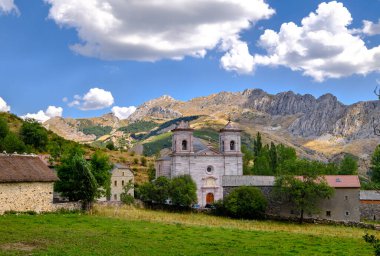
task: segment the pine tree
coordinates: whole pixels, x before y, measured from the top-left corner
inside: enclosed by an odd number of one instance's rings
[[[269,151],[270,167],[272,171],[272,173],[276,173],[277,165],[277,150],[275,145],[272,141],[270,147]]]
[[[255,139],[254,140],[254,157],[258,157],[259,156],[262,149],[262,147],[261,134],[258,132]]]

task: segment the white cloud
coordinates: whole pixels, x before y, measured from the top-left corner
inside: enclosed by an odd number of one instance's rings
[[[379,18],[378,23],[373,23],[372,21],[364,20],[363,23],[363,27],[361,31],[363,34],[370,35],[379,35],[380,33],[380,20]]]
[[[111,92],[98,88],[91,88],[83,97],[76,95],[74,96],[74,100],[67,104],[71,107],[75,106],[82,110],[95,110],[102,109],[108,107],[109,107],[114,103],[114,99]]]
[[[8,105],[7,104],[3,99],[3,98],[0,97],[0,112],[9,112],[10,110],[10,106]]]
[[[248,74],[253,72],[254,64],[254,60],[253,56],[249,52],[247,43],[235,38],[231,38],[230,40],[225,41],[222,45],[222,49],[228,50],[227,51],[220,61],[221,65],[225,70],[230,71],[234,71],[240,74]]]
[[[0,0],[0,13],[2,13],[2,12],[6,14],[13,12],[16,12],[14,13],[19,14],[19,11],[16,5],[15,5],[13,0]]]
[[[380,71],[380,46],[375,47],[368,49],[359,35],[355,35],[354,30],[347,29],[352,21],[351,13],[340,3],[333,1],[328,3],[321,3],[316,11],[311,13],[302,20],[301,27],[292,22],[282,24],[279,33],[272,30],[265,30],[264,34],[260,37],[259,45],[266,50],[267,55],[261,55],[255,54],[254,59],[255,65],[281,66],[285,66],[295,71],[302,71],[304,75],[313,77],[316,81],[322,81],[328,78],[338,78],[358,74],[365,75],[372,72]]]
[[[114,106],[112,109],[112,113],[117,117],[122,120],[123,119],[127,119],[130,115],[136,111],[136,107],[134,106],[126,107],[122,107]]]
[[[22,116],[23,119],[30,118],[34,119],[39,122],[43,122],[42,123],[54,117],[62,117],[63,110],[61,107],[49,106],[46,110],[46,111],[41,110],[36,113],[27,113],[26,115]]]
[[[262,0],[204,0],[200,1],[188,0],[175,0],[171,1],[157,0],[142,1],[130,0],[88,0],[84,1],[72,0],[44,0],[50,5],[49,18],[53,19],[58,25],[65,27],[71,27],[76,29],[80,42],[71,46],[74,51],[82,55],[105,59],[123,59],[146,61],[154,61],[166,58],[179,60],[186,56],[204,57],[208,50],[214,49],[221,42],[233,38],[238,38],[239,33],[250,27],[259,20],[268,18],[276,12]]]

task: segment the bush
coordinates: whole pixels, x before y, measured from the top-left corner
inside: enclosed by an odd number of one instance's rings
[[[138,158],[134,158],[133,161],[133,162],[136,166],[139,162]]]
[[[141,160],[141,165],[144,166],[148,165],[147,164],[147,159],[145,157],[141,157],[140,162]]]
[[[229,216],[234,218],[255,219],[264,217],[267,205],[267,201],[262,192],[258,188],[252,187],[240,187],[233,190],[224,200],[222,205],[222,209],[219,210]]]

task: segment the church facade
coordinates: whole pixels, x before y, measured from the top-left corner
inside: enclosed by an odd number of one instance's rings
[[[198,138],[193,136],[193,129],[189,127],[188,123],[182,121],[173,131],[172,146],[172,153],[166,157],[161,158],[156,161],[156,177],[163,176],[170,178],[182,175],[190,175],[197,185],[197,192],[198,204],[203,207],[216,201],[223,198],[223,187],[222,181],[223,176],[238,175],[243,175],[241,144],[241,130],[237,128],[230,122],[219,132],[219,150],[215,149],[203,142]]]

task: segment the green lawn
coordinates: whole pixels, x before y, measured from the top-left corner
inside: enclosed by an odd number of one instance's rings
[[[202,226],[183,224],[179,222],[136,220],[117,217],[108,217],[96,215],[64,214],[48,214],[44,215],[10,215],[0,216],[0,255],[346,255],[372,255],[371,248],[360,238],[364,230],[357,229],[358,236],[354,230],[349,230],[352,234],[335,237],[328,234],[324,235],[319,232],[314,234],[290,232],[275,229],[276,224],[267,223],[274,230],[248,230],[244,228],[230,228],[214,226]],[[172,215],[176,218],[181,215]],[[278,226],[284,226],[280,222]],[[265,226],[264,222],[259,224]]]

